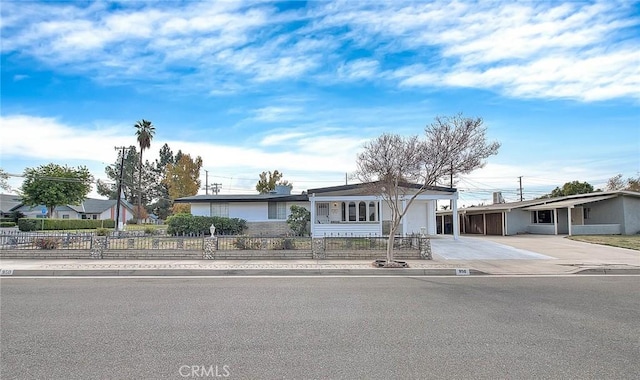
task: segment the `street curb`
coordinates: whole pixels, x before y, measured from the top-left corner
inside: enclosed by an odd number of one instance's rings
[[[358,269],[319,269],[112,269],[98,270],[94,269],[88,270],[41,270],[35,269],[13,270],[11,274],[5,274],[1,278],[22,277],[61,277],[70,276],[85,277],[94,276],[99,277],[103,276],[116,277],[152,276],[164,276],[168,277],[185,276],[209,276],[213,277],[220,276],[329,276],[333,275],[338,276],[342,275],[357,276],[456,276],[456,269],[450,268],[442,269],[392,268]],[[487,275],[487,273],[470,268],[468,276],[482,275]]]
[[[640,274],[640,268],[610,268],[598,267],[596,268],[586,268],[573,273],[577,274],[587,275],[592,274]]]

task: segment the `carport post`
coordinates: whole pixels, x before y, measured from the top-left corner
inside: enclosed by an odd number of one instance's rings
[[[557,209],[555,208],[553,209],[554,223],[554,234],[557,235],[558,235],[558,221],[557,214],[558,216]]]
[[[572,218],[572,213],[573,207],[569,207],[568,209],[567,207],[568,221],[568,235],[571,236],[572,234],[572,221],[571,216]]]
[[[452,218],[453,216],[452,224],[454,240],[458,240],[459,236],[459,222],[457,206],[457,193],[456,195],[452,201],[453,208],[452,209]]]

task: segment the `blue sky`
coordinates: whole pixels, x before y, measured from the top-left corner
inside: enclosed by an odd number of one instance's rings
[[[279,169],[299,192],[308,188],[344,184],[345,174],[354,171],[356,155],[363,143],[385,132],[420,135],[435,116],[459,114],[484,118],[490,139],[503,143],[498,155],[490,158],[486,167],[457,180],[462,204],[490,203],[492,191],[502,191],[506,200],[517,200],[518,176],[522,176],[525,199],[539,196],[566,182],[580,179],[601,188],[615,174],[637,177],[640,167],[640,1],[426,2],[379,1],[245,2],[152,1],[148,2],[28,2],[3,0],[1,10],[1,154],[1,168],[13,174],[48,162],[88,166],[97,179],[106,179],[104,167],[116,161],[115,146],[136,144],[133,125],[142,118],[152,121],[158,131],[145,157],[153,160],[162,144],[202,157],[211,182],[221,183],[223,193],[251,193],[261,171]],[[18,188],[22,180],[16,177],[9,183]]]

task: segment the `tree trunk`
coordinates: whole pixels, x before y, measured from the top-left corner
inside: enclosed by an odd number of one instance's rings
[[[387,263],[389,263],[393,261],[393,246],[395,237],[395,233],[397,229],[397,227],[393,221],[391,226],[389,238],[387,244]]]

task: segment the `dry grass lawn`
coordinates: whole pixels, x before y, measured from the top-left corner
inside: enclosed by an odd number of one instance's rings
[[[631,249],[640,250],[640,235],[588,235],[584,236],[570,236],[569,238],[573,240],[612,246]]]

